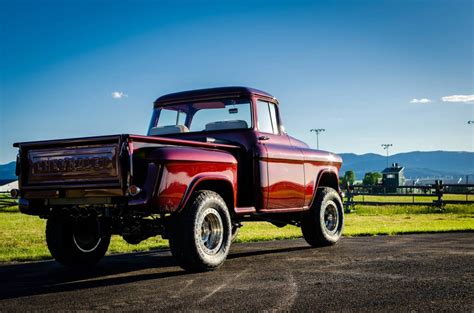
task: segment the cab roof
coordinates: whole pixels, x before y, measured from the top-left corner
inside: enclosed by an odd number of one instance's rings
[[[222,87],[202,89],[185,91],[164,95],[158,98],[154,103],[155,106],[160,106],[179,102],[211,99],[221,97],[237,97],[242,96],[257,95],[265,97],[274,99],[275,102],[277,102],[276,98],[270,94],[266,92],[257,89],[246,87],[240,87],[234,86],[232,87]]]

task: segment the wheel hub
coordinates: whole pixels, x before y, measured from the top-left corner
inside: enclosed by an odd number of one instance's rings
[[[73,235],[73,239],[74,243],[79,250],[86,253],[94,251],[99,245],[102,239],[100,235],[100,224],[98,220],[94,219],[88,219],[75,225]]]
[[[339,215],[337,207],[334,203],[328,203],[324,211],[324,223],[326,230],[330,233],[336,233],[339,222]]]
[[[205,210],[200,230],[200,239],[201,239],[199,243],[202,249],[208,254],[216,254],[219,250],[222,245],[223,239],[223,224],[222,219],[220,215],[214,208],[209,208]]]

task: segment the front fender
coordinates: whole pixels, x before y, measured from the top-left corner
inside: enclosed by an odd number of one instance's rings
[[[318,188],[323,187],[330,187],[334,189],[340,194],[339,186],[338,181],[338,175],[337,168],[327,167],[323,168],[322,168],[318,174],[317,178],[315,181],[315,183],[311,200],[308,207],[311,208],[316,197],[318,190]]]

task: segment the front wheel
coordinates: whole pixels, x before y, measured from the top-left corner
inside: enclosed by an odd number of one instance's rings
[[[194,194],[189,206],[186,207],[182,213],[175,217],[174,222],[171,226],[170,243],[171,253],[176,257],[181,267],[189,271],[208,271],[213,270],[222,265],[228,254],[231,242],[232,230],[230,215],[223,199],[216,193],[212,191],[199,191]]]
[[[338,193],[332,188],[325,187],[318,189],[316,197],[310,210],[303,213],[301,223],[302,232],[305,239],[310,245],[316,247],[332,245],[336,243],[340,238],[342,234],[344,223],[344,217],[342,201]]]
[[[88,267],[96,264],[105,254],[108,248],[111,238],[110,234],[105,234],[101,226],[101,222],[95,218],[90,218],[79,221],[75,221],[53,217],[47,220],[46,231],[46,239],[49,250],[52,256],[60,263],[67,266],[76,267]]]

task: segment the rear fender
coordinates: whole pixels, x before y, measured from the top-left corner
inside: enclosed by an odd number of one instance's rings
[[[191,197],[194,192],[198,190],[211,190],[217,192],[223,198],[227,205],[229,210],[233,213],[236,206],[237,193],[236,182],[234,182],[228,177],[224,175],[215,175],[217,174],[210,175],[203,173],[195,177],[187,189],[185,194],[179,206],[178,211],[184,210],[191,200]]]
[[[129,201],[129,205],[135,206],[136,209],[145,210],[155,213],[172,213],[182,210],[186,205],[192,193],[205,181],[221,181],[231,186],[231,195],[232,199],[229,203],[229,207],[234,207],[237,179],[237,160],[229,151],[189,146],[161,146],[146,142],[134,142],[133,149],[133,174],[131,182],[144,190],[140,194]]]

